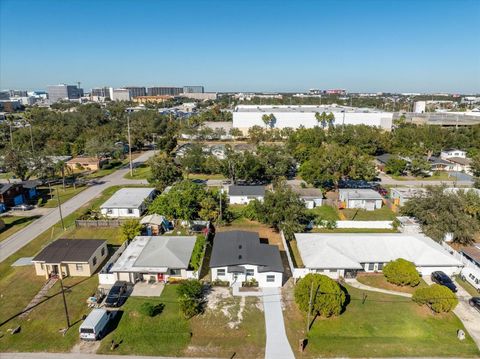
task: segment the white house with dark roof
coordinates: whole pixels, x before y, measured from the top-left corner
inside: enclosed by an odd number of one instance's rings
[[[284,270],[278,246],[261,243],[257,232],[240,231],[219,232],[214,237],[210,264],[212,281],[218,280],[227,281],[232,285],[238,285],[253,278],[257,281],[260,287],[281,287],[283,283],[283,274]]]
[[[373,210],[381,208],[383,203],[383,197],[377,192],[371,189],[339,189],[339,199],[343,208],[358,208],[368,210]]]
[[[403,206],[409,200],[415,197],[420,197],[425,195],[427,191],[426,188],[418,187],[398,187],[394,188],[391,188],[390,191],[391,198],[396,206]]]
[[[196,240],[196,236],[136,236],[110,269],[110,272],[116,274],[118,280],[122,280],[134,283],[138,281],[161,282],[170,280],[172,277],[178,279],[186,279],[194,277],[193,272],[189,267],[191,257]]]
[[[358,271],[373,272],[381,272],[385,264],[398,258],[402,258],[412,262],[416,265],[418,271],[423,275],[429,275],[435,271],[442,271],[451,276],[460,272],[463,263],[450,254],[446,249],[428,237],[419,234],[395,233],[333,233],[329,234],[315,233],[297,233],[295,236],[299,252],[307,273],[321,273],[334,278],[355,276]]]
[[[153,199],[156,193],[155,188],[122,188],[116,192],[106,201],[100,206],[101,212],[104,215],[111,218],[139,218],[145,212],[147,203],[148,201]]]
[[[233,185],[228,187],[228,198],[230,204],[247,204],[251,201],[255,199],[260,200],[258,201],[263,201],[265,193],[265,186]]]

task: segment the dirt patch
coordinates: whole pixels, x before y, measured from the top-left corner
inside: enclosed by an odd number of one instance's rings
[[[239,225],[223,227],[217,229],[218,232],[224,232],[238,230],[247,231],[258,232],[260,239],[267,239],[268,243],[269,244],[278,246],[280,250],[285,250],[281,238],[280,233],[269,227],[265,225],[259,224],[254,227],[248,226],[243,226]],[[256,224],[259,222],[255,222]]]
[[[101,341],[84,341],[82,340],[74,346],[71,351],[71,353],[82,354],[95,354],[99,348],[101,344]]]

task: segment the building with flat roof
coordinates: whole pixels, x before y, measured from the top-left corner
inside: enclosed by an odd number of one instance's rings
[[[334,116],[333,126],[346,125],[363,125],[379,127],[390,132],[392,125],[393,113],[385,112],[371,109],[332,105],[238,105],[233,112],[233,127],[240,129],[246,135],[249,129],[254,126],[265,128],[265,124],[262,119],[262,115],[274,115],[269,128],[289,128],[296,129],[302,126],[306,128],[311,128],[323,125],[318,123],[315,114],[324,112],[328,114],[332,113]]]
[[[136,98],[134,97],[146,96],[147,94],[146,88],[145,87],[127,86],[128,87],[124,87],[124,88],[129,90],[130,92],[131,97]]]
[[[317,233],[296,233],[295,237],[301,258],[306,270],[303,274],[312,273],[320,273],[334,278],[355,276],[357,272],[381,272],[384,265],[391,261],[402,258],[414,263],[421,275],[429,275],[435,271],[442,271],[450,275],[459,273],[464,264],[450,254],[446,249],[428,237],[419,234],[395,233],[331,233],[327,234]]]
[[[101,212],[104,215],[111,218],[128,217],[139,218],[146,209],[146,201],[153,199],[156,193],[155,188],[122,188],[116,192],[106,201],[100,206]]]
[[[381,208],[383,203],[383,197],[379,193],[374,190],[370,189],[357,189],[343,188],[339,190],[339,199],[341,203],[341,208],[356,208],[368,210],[373,210]]]
[[[123,88],[110,88],[110,99],[113,101],[130,101],[132,97],[130,91],[130,90]]]
[[[75,85],[60,84],[58,85],[53,85],[47,86],[48,99],[50,103],[54,103],[63,100],[73,100],[80,99],[83,95],[83,90]]]
[[[184,86],[183,89],[183,93],[204,93],[204,87],[202,86]]]
[[[172,96],[176,96],[180,95],[183,91],[183,88],[179,87],[148,87],[147,90],[147,95],[150,96],[162,96],[167,95]]]
[[[141,96],[133,97],[133,102],[144,104],[151,103],[162,103],[170,100],[174,97],[173,96],[167,95],[160,95],[156,96]]]

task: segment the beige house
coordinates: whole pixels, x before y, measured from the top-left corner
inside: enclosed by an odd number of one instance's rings
[[[106,160],[103,158],[78,156],[73,158],[66,162],[66,164],[72,171],[77,170],[80,168],[82,168],[90,171],[94,171],[99,170]]]
[[[51,243],[46,247],[32,259],[37,275],[43,276],[47,279],[52,276],[58,276],[62,278],[69,276],[84,276],[89,277],[97,270],[107,257],[108,253],[107,244],[105,240],[81,239],[60,239]]]

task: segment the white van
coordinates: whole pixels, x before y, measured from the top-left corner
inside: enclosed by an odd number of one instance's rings
[[[93,309],[83,322],[79,327],[80,339],[85,340],[94,340],[101,339],[106,333],[106,328],[109,321],[111,317],[111,312],[104,309]]]
[[[479,292],[480,292],[480,269],[477,269],[465,267],[462,270],[460,275],[461,279],[469,283]]]

